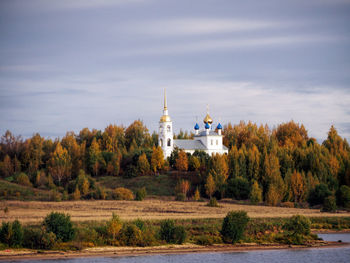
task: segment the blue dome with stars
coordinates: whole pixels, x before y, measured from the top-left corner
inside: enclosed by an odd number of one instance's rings
[[[194,127],[195,130],[199,130],[199,126],[197,122]]]
[[[222,129],[222,125],[220,123],[217,125],[217,129]]]
[[[210,129],[210,126],[207,122],[205,125],[205,129]]]

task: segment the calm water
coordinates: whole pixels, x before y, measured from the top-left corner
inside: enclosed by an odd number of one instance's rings
[[[309,263],[328,262],[337,263],[343,262],[350,263],[350,246],[346,247],[338,248],[321,248],[311,249],[289,250],[279,250],[257,251],[245,252],[223,253],[205,253],[176,255],[166,255],[144,256],[134,257],[112,258],[88,258],[70,259],[48,260],[42,260],[38,262],[43,263],[86,263],[90,262],[103,263],[159,263],[165,262],[174,263],[224,263],[228,262],[241,263],[255,263],[259,262],[264,263],[284,262],[291,263],[300,263],[305,262]],[[341,240],[344,242],[350,242],[350,234],[322,234],[321,236],[324,240],[333,241]],[[25,260],[20,262],[30,263],[39,261]]]

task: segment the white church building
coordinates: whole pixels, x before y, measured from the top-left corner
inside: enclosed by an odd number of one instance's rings
[[[209,115],[209,113],[207,113],[204,119],[204,129],[200,131],[201,130],[197,122],[194,127],[195,134],[193,139],[174,139],[173,128],[171,119],[168,113],[166,96],[164,93],[164,105],[163,114],[160,119],[159,124],[159,128],[158,145],[162,148],[165,158],[169,157],[175,147],[191,154],[193,154],[195,150],[203,151],[210,155],[218,153],[221,154],[228,154],[228,148],[223,145],[222,125],[219,123],[216,128],[218,132],[215,132],[212,127],[213,121]]]

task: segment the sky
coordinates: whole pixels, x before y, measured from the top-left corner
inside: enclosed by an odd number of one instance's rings
[[[247,0],[243,1],[227,0],[97,0],[0,0],[0,135],[7,130],[27,138],[38,132],[47,138],[63,137],[67,131],[78,132],[85,127],[103,130],[108,124],[127,125],[140,118],[151,132],[158,129],[159,118],[162,114],[164,88],[167,93],[169,114],[176,132],[181,129],[191,131],[197,120],[202,127],[207,105],[214,122],[238,124],[241,120],[276,127],[291,120],[305,125],[309,135],[321,142],[326,139],[330,126],[334,125],[341,136],[350,140],[350,0]]]

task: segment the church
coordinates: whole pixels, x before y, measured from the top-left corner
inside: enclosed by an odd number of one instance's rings
[[[223,145],[222,125],[219,123],[216,128],[217,132],[213,131],[213,121],[208,112],[207,113],[204,119],[204,129],[200,131],[198,123],[195,124],[194,129],[195,130],[193,139],[174,139],[172,121],[168,113],[166,94],[164,94],[164,105],[163,114],[160,119],[159,124],[159,128],[158,145],[162,148],[165,158],[170,156],[174,148],[181,149],[188,153],[193,154],[196,150],[203,151],[210,155],[218,153],[221,154],[228,154],[228,148]]]

